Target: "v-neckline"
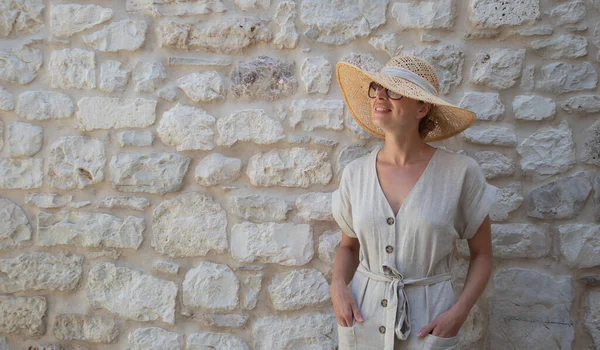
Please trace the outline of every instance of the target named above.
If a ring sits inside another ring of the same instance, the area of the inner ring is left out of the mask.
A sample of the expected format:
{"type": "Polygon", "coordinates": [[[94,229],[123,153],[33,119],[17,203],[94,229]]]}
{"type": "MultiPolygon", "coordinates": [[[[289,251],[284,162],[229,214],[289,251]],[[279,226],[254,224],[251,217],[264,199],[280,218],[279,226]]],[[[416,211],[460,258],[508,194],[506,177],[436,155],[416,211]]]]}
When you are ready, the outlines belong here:
{"type": "Polygon", "coordinates": [[[379,176],[377,170],[377,158],[378,154],[382,147],[381,147],[374,151],[373,169],[375,177],[376,186],[379,192],[383,199],[386,203],[389,211],[394,215],[394,219],[396,219],[402,210],[417,186],[422,182],[422,180],[426,175],[429,169],[431,168],[439,149],[434,146],[435,150],[423,172],[408,193],[404,199],[397,213],[394,213],[393,209],[382,188],[379,180],[379,176]]]}

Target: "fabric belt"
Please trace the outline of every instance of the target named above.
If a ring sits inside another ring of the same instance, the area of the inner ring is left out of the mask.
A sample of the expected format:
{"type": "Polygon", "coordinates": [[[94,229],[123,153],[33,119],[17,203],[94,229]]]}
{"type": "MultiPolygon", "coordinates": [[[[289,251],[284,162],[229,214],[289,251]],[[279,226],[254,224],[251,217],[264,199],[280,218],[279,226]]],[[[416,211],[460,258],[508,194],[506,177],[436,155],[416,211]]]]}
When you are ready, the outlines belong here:
{"type": "Polygon", "coordinates": [[[385,350],[394,350],[394,334],[401,340],[406,340],[409,336],[411,331],[409,303],[404,288],[407,285],[416,285],[421,286],[434,284],[446,281],[452,278],[450,273],[446,273],[433,276],[415,279],[406,279],[397,269],[394,263],[390,261],[386,261],[383,265],[384,274],[376,273],[367,269],[361,262],[356,271],[371,279],[384,282],[389,282],[386,291],[387,306],[388,311],[384,313],[384,325],[386,329],[384,345],[385,350]],[[394,332],[388,331],[394,328],[394,332]]]}

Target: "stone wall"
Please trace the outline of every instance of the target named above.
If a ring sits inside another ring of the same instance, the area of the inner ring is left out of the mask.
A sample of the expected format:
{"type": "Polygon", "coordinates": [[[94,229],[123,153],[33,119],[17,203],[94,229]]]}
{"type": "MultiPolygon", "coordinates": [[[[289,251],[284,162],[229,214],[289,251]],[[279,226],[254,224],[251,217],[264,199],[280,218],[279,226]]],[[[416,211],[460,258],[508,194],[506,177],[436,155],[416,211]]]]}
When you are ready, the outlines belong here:
{"type": "MultiPolygon", "coordinates": [[[[600,135],[598,77],[600,54],[600,0],[464,0],[407,1],[301,0],[100,0],[71,3],[66,0],[3,0],[0,11],[0,349],[207,349],[330,349],[336,347],[336,329],[328,289],[332,262],[341,234],[330,213],[330,194],[338,185],[340,169],[378,144],[349,118],[335,80],[334,63],[344,60],[375,71],[395,53],[413,53],[431,61],[438,69],[443,97],[477,112],[478,122],[463,134],[435,145],[474,156],[491,183],[502,189],[492,211],[495,264],[492,280],[461,332],[461,349],[600,349],[600,199],[600,135]]],[[[457,245],[456,286],[461,290],[468,262],[466,242],[457,245]]]]}

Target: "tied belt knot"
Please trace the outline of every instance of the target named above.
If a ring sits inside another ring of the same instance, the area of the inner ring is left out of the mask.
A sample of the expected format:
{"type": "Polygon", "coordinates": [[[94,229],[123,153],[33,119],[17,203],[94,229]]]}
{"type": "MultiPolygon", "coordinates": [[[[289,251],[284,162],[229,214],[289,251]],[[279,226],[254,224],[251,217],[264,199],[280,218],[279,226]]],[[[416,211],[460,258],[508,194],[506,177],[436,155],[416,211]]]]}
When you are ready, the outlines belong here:
{"type": "Polygon", "coordinates": [[[390,261],[385,261],[382,266],[383,274],[374,272],[366,268],[361,262],[356,270],[368,278],[375,280],[389,283],[385,292],[388,303],[384,315],[384,325],[387,330],[394,329],[394,332],[385,332],[385,350],[394,350],[394,333],[399,340],[407,340],[411,332],[410,313],[410,308],[407,296],[404,287],[408,285],[418,285],[420,286],[431,285],[452,279],[450,273],[445,273],[429,277],[410,279],[405,278],[397,269],[394,262],[390,261]]]}

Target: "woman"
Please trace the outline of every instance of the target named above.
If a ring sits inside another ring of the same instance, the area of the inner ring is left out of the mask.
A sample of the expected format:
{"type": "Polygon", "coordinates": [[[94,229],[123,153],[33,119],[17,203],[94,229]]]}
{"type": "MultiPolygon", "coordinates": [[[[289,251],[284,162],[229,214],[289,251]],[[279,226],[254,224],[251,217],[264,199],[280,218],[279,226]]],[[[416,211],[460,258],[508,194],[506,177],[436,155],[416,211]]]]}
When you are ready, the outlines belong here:
{"type": "Polygon", "coordinates": [[[335,259],[330,290],[337,320],[340,349],[456,349],[458,341],[457,334],[472,307],[483,291],[490,275],[492,266],[489,210],[495,199],[497,188],[487,184],[479,165],[470,157],[430,146],[427,142],[440,140],[456,135],[471,125],[476,118],[473,112],[456,107],[438,97],[439,84],[435,68],[416,56],[402,55],[391,59],[379,73],[367,72],[347,63],[337,63],[337,78],[348,107],[357,123],[374,135],[385,140],[384,145],[365,156],[353,161],[344,168],[338,189],[333,193],[332,204],[334,218],[343,231],[341,244],[335,259]],[[450,275],[451,260],[455,239],[468,239],[471,260],[463,292],[457,300],[450,275]]]}

